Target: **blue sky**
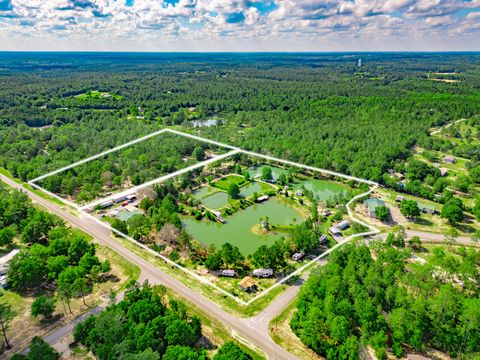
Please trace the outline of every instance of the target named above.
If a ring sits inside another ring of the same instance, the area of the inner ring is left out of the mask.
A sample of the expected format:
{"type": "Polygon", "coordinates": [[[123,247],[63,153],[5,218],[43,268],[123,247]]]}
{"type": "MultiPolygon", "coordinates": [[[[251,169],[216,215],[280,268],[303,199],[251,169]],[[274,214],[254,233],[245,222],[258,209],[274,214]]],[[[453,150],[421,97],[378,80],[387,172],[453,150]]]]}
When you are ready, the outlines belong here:
{"type": "Polygon", "coordinates": [[[238,0],[0,0],[0,50],[77,50],[130,51],[307,51],[442,50],[480,50],[480,0],[238,0]]]}

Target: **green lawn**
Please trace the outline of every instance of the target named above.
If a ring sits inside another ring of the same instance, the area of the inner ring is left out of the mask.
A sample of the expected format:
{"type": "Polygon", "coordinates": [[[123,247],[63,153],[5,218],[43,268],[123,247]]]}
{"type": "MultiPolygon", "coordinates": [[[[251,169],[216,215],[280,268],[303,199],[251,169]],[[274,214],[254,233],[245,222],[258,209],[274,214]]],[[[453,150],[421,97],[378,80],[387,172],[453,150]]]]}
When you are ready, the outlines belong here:
{"type": "Polygon", "coordinates": [[[107,92],[101,92],[97,90],[92,90],[94,91],[89,91],[85,93],[77,95],[76,98],[81,100],[100,99],[108,99],[121,100],[122,96],[115,94],[107,92]]]}
{"type": "Polygon", "coordinates": [[[241,186],[248,182],[247,181],[243,176],[239,175],[235,175],[231,174],[233,175],[228,175],[224,177],[214,181],[212,183],[213,186],[219,189],[227,191],[230,185],[235,184],[240,187],[241,186]]]}

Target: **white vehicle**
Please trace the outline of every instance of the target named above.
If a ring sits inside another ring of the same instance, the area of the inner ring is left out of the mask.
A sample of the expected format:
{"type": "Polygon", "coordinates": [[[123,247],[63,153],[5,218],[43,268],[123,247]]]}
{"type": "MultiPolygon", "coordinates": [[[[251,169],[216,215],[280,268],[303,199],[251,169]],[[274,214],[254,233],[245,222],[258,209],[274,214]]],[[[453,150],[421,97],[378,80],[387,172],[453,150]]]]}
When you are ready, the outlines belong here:
{"type": "Polygon", "coordinates": [[[274,272],[273,273],[273,269],[265,268],[267,269],[261,268],[259,269],[257,269],[253,270],[253,276],[258,277],[262,277],[267,278],[273,276],[274,272]]]}

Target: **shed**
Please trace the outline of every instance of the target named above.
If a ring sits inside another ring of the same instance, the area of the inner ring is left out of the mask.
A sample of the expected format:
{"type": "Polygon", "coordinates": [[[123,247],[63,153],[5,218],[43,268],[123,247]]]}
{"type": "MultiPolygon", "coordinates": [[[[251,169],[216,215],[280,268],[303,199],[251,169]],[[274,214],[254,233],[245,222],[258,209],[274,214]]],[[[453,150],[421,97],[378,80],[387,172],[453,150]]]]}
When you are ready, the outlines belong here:
{"type": "Polygon", "coordinates": [[[401,195],[397,195],[395,199],[396,202],[403,202],[405,199],[405,197],[401,195]]]}
{"type": "Polygon", "coordinates": [[[124,201],[127,201],[128,200],[127,196],[121,196],[117,198],[116,198],[113,200],[115,204],[116,203],[120,203],[124,201]]]}
{"type": "Polygon", "coordinates": [[[239,288],[243,290],[243,291],[250,292],[256,291],[256,286],[257,286],[255,281],[252,277],[248,276],[247,276],[241,280],[238,284],[239,288]]]}
{"type": "Polygon", "coordinates": [[[341,232],[340,231],[336,226],[333,226],[329,228],[329,232],[334,236],[341,236],[341,232]]]}
{"type": "Polygon", "coordinates": [[[110,207],[113,206],[113,201],[107,201],[105,202],[104,202],[100,204],[99,205],[100,208],[105,209],[110,207]]]}
{"type": "Polygon", "coordinates": [[[257,269],[254,269],[253,272],[253,276],[259,277],[263,277],[265,278],[273,276],[273,269],[267,268],[261,268],[257,269]]]}
{"type": "Polygon", "coordinates": [[[452,155],[448,155],[444,157],[444,162],[447,163],[455,164],[456,162],[456,158],[452,155]]]}
{"type": "Polygon", "coordinates": [[[373,218],[376,218],[375,211],[378,207],[385,206],[385,202],[383,200],[376,198],[370,198],[364,201],[364,206],[365,206],[369,216],[373,218]]]}
{"type": "Polygon", "coordinates": [[[344,230],[349,227],[349,222],[346,220],[345,220],[341,221],[341,222],[337,224],[337,228],[341,229],[339,230],[344,230]]]}
{"type": "Polygon", "coordinates": [[[259,197],[258,197],[256,201],[258,202],[262,202],[268,200],[269,198],[269,196],[267,195],[263,195],[259,197]]]}
{"type": "Polygon", "coordinates": [[[319,239],[319,243],[322,245],[326,243],[327,241],[327,235],[323,234],[322,234],[319,239]]]}
{"type": "Polygon", "coordinates": [[[440,169],[439,167],[440,174],[442,177],[447,175],[448,173],[448,169],[446,168],[441,167],[440,169]]]}

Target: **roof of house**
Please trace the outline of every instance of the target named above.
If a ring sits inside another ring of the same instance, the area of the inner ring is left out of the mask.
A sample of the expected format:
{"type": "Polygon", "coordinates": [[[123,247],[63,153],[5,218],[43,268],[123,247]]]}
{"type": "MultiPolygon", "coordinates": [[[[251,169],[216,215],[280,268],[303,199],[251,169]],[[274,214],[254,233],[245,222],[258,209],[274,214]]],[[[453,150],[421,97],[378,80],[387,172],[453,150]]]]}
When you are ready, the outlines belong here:
{"type": "Polygon", "coordinates": [[[238,285],[243,288],[247,289],[252,287],[256,285],[256,284],[255,280],[251,277],[249,276],[247,276],[241,280],[238,285]]]}
{"type": "Polygon", "coordinates": [[[348,227],[349,225],[349,224],[348,220],[344,220],[340,222],[336,226],[342,230],[348,227]]]}
{"type": "Polygon", "coordinates": [[[376,198],[370,198],[364,201],[364,205],[367,207],[370,212],[374,212],[376,208],[381,206],[385,206],[385,202],[383,200],[376,198]]]}

